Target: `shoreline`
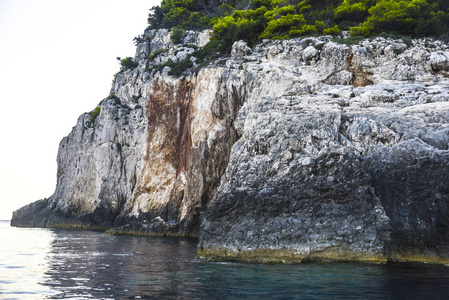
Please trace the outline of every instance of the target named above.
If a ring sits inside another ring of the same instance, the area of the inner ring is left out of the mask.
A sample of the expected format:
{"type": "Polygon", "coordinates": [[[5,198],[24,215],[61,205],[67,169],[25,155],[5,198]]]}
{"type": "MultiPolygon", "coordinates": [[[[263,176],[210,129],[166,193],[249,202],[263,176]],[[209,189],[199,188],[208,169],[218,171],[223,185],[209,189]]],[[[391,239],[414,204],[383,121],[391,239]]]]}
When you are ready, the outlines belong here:
{"type": "MultiPolygon", "coordinates": [[[[213,262],[231,262],[255,264],[291,264],[314,263],[327,263],[344,262],[376,264],[399,263],[411,263],[441,265],[449,267],[449,258],[445,258],[434,255],[428,255],[405,253],[374,254],[361,252],[357,253],[348,251],[341,247],[337,246],[331,247],[321,250],[312,251],[309,253],[301,253],[292,249],[265,249],[243,250],[235,250],[228,248],[200,248],[198,235],[183,235],[166,232],[164,233],[155,233],[139,231],[114,231],[114,228],[88,226],[83,224],[58,224],[47,227],[25,226],[10,225],[11,227],[22,228],[58,229],[69,230],[92,231],[102,231],[105,235],[116,236],[145,237],[174,238],[184,238],[196,240],[197,248],[197,257],[202,260],[213,262]]],[[[0,220],[4,222],[9,220],[0,220]]]]}

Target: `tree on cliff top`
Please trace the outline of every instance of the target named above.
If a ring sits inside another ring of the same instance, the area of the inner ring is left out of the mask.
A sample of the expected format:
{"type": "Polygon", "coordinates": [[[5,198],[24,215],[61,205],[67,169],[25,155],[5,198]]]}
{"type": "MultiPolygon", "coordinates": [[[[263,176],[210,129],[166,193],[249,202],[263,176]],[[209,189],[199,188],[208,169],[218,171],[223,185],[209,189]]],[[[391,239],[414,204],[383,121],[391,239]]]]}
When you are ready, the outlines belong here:
{"type": "Polygon", "coordinates": [[[275,39],[284,39],[300,36],[330,34],[339,34],[341,30],[350,30],[351,35],[371,36],[385,32],[404,35],[421,36],[438,36],[448,31],[449,27],[449,1],[445,0],[163,0],[161,5],[152,8],[148,20],[150,27],[154,29],[175,27],[190,30],[213,29],[213,39],[223,42],[222,51],[229,51],[230,47],[234,41],[242,39],[251,45],[264,38],[275,39]]]}

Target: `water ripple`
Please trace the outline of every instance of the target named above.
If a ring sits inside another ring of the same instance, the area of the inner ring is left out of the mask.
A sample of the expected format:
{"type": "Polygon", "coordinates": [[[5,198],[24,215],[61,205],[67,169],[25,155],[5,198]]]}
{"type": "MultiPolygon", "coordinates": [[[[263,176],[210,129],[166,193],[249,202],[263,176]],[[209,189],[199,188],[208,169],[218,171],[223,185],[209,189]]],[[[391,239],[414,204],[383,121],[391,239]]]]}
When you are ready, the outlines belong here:
{"type": "Polygon", "coordinates": [[[397,264],[377,265],[342,263],[325,264],[267,265],[204,262],[196,259],[196,243],[189,239],[107,236],[100,232],[90,231],[10,228],[7,223],[0,223],[0,298],[17,299],[43,299],[47,298],[62,299],[362,299],[442,299],[449,293],[449,268],[440,266],[409,264],[397,264]]]}

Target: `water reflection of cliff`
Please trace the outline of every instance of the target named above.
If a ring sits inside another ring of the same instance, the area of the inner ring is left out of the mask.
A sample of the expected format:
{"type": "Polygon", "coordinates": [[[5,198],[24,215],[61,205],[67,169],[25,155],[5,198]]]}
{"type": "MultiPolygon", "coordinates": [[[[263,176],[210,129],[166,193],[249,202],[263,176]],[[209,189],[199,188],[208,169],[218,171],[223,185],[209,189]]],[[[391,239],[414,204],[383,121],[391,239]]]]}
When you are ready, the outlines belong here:
{"type": "Polygon", "coordinates": [[[151,295],[182,294],[182,276],[178,277],[178,273],[186,274],[190,268],[196,267],[191,262],[196,257],[196,248],[195,241],[186,239],[129,237],[108,236],[100,232],[56,230],[54,239],[49,257],[50,267],[47,273],[50,279],[44,284],[59,292],[55,298],[78,297],[115,298],[151,295]]]}

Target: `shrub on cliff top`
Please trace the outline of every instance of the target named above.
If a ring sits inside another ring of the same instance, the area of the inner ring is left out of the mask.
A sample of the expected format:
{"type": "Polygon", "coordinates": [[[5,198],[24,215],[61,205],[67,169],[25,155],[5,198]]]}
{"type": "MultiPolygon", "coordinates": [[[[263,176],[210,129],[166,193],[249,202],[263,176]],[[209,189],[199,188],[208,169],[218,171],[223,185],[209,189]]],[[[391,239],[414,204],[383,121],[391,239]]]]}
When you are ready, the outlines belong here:
{"type": "Polygon", "coordinates": [[[424,36],[426,35],[437,36],[446,31],[449,25],[447,18],[447,14],[439,10],[439,5],[438,1],[428,0],[378,0],[377,3],[368,10],[369,15],[364,22],[358,26],[351,29],[351,34],[367,36],[378,34],[382,32],[391,32],[400,34],[424,36]]]}
{"type": "Polygon", "coordinates": [[[177,27],[172,37],[178,42],[181,30],[194,29],[213,28],[213,39],[221,42],[220,52],[229,53],[233,42],[241,39],[245,41],[251,46],[265,38],[274,39],[282,39],[300,36],[327,34],[338,35],[341,30],[350,30],[352,36],[368,36],[377,35],[383,32],[388,32],[400,35],[425,36],[438,36],[449,30],[449,1],[437,0],[265,0],[229,0],[225,2],[221,0],[163,0],[160,6],[152,8],[148,21],[152,29],[177,27]]]}

